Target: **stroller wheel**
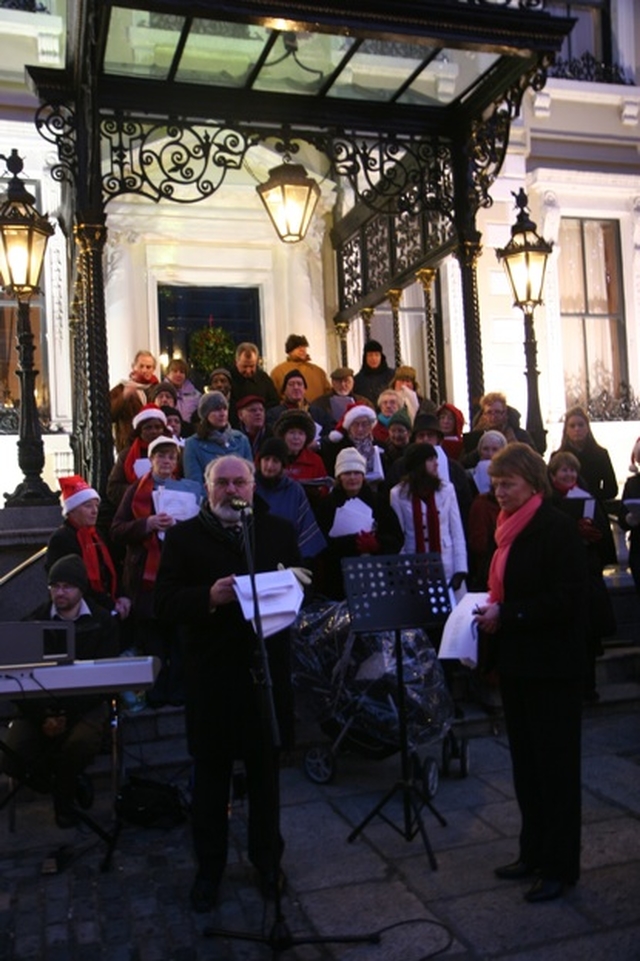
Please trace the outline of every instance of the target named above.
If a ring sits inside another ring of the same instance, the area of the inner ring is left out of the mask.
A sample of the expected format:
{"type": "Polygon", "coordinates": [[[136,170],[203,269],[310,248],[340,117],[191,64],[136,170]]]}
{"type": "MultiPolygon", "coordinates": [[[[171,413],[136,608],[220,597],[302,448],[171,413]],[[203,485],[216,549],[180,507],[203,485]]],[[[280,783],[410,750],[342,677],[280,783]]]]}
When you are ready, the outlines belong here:
{"type": "Polygon", "coordinates": [[[421,779],[422,785],[422,790],[424,794],[429,800],[435,797],[437,793],[439,784],[439,774],[437,762],[432,757],[427,757],[424,762],[421,779]]]}
{"type": "Polygon", "coordinates": [[[328,784],[334,779],[336,771],[336,761],[330,749],[318,746],[306,750],[303,761],[303,766],[304,772],[308,779],[314,783],[321,784],[328,784]]]}

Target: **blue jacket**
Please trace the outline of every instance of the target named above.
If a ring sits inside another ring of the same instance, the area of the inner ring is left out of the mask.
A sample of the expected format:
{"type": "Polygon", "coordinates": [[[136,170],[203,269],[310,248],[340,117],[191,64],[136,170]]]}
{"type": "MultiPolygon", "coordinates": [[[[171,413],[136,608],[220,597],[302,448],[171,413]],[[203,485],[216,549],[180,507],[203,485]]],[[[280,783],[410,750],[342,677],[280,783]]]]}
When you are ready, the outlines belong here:
{"type": "Polygon", "coordinates": [[[249,461],[254,461],[249,440],[244,433],[231,428],[226,435],[227,439],[224,445],[211,438],[202,439],[195,435],[186,439],[183,451],[183,468],[185,477],[204,484],[204,471],[209,462],[222,456],[233,454],[241,457],[249,461]]]}

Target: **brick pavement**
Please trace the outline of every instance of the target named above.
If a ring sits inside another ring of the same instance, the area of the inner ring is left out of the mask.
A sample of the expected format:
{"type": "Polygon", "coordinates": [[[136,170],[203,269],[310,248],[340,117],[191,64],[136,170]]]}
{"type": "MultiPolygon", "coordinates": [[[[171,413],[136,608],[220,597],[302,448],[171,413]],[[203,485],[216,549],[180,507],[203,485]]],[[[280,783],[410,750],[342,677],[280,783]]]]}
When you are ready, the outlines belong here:
{"type": "MultiPolygon", "coordinates": [[[[525,885],[500,882],[493,875],[492,866],[514,856],[518,824],[504,735],[472,740],[470,776],[442,779],[434,803],[449,822],[443,827],[426,811],[423,819],[438,860],[438,870],[431,871],[419,836],[408,842],[381,819],[375,819],[352,845],[345,838],[398,775],[398,756],[380,762],[341,756],[335,784],[317,786],[306,780],[297,764],[282,771],[283,829],[287,844],[283,863],[290,882],[282,906],[290,933],[362,933],[397,924],[378,944],[298,946],[283,951],[261,944],[207,937],[204,929],[213,925],[245,931],[274,931],[271,911],[266,913],[244,854],[245,816],[242,804],[235,804],[231,819],[232,849],[218,909],[209,916],[193,915],[186,900],[193,872],[187,824],[167,832],[124,826],[109,873],[99,871],[104,846],[84,830],[60,831],[54,826],[48,798],[19,802],[16,834],[8,833],[5,811],[0,827],[0,961],[250,961],[277,956],[294,961],[419,961],[450,945],[444,956],[461,961],[585,961],[638,961],[640,955],[640,713],[585,719],[583,778],[584,789],[583,876],[579,885],[560,901],[531,906],[521,898],[525,885]],[[75,858],[59,875],[41,875],[44,857],[62,844],[72,845],[75,858]]],[[[110,816],[110,795],[100,790],[94,814],[106,825],[110,816]]],[[[399,805],[387,810],[402,825],[399,805]]]]}

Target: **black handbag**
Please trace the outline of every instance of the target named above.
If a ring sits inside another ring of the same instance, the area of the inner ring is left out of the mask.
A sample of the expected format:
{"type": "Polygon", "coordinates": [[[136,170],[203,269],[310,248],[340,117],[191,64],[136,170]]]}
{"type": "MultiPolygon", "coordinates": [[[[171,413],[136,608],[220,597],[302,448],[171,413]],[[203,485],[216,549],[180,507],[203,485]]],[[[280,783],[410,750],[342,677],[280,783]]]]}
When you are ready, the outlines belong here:
{"type": "Polygon", "coordinates": [[[187,806],[181,793],[177,786],[162,782],[131,776],[122,786],[115,799],[115,810],[118,817],[132,824],[143,827],[169,829],[184,822],[187,814],[187,806]]]}

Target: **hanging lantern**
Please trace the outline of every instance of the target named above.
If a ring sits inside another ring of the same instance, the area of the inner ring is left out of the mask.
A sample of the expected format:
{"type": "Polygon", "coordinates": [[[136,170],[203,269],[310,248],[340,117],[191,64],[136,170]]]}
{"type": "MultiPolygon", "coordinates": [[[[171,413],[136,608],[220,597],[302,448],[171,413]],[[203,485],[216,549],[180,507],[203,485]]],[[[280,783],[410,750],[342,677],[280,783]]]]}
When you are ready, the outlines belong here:
{"type": "Polygon", "coordinates": [[[279,238],[286,243],[295,243],[304,239],[321,193],[320,189],[316,181],[308,175],[304,167],[299,164],[284,163],[270,170],[268,180],[256,188],[279,238]]]}

